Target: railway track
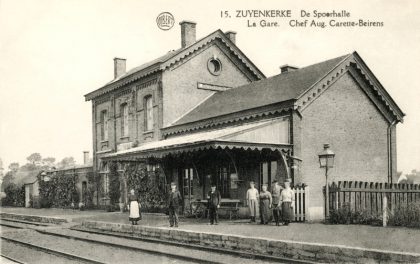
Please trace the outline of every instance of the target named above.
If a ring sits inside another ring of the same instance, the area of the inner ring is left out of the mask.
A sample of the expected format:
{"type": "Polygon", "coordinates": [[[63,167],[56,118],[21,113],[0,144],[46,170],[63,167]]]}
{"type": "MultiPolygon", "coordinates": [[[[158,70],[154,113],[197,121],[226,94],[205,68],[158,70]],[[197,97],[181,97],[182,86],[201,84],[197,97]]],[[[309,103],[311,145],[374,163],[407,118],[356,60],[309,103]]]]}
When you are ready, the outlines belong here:
{"type": "MultiPolygon", "coordinates": [[[[23,221],[10,221],[5,223],[2,218],[1,225],[10,227],[14,225],[21,230],[13,232],[12,230],[5,235],[1,235],[2,242],[11,243],[35,251],[52,256],[51,258],[66,260],[70,263],[118,263],[122,260],[126,263],[135,262],[136,256],[146,260],[142,263],[249,263],[311,263],[306,261],[299,261],[292,259],[281,258],[223,249],[180,243],[172,241],[166,241],[149,238],[145,238],[135,237],[117,233],[96,231],[79,228],[66,229],[59,226],[53,229],[44,227],[52,225],[39,225],[23,221]],[[100,255],[101,253],[106,255],[115,252],[111,257],[118,254],[123,259],[110,259],[100,255]],[[69,249],[66,245],[73,245],[81,250],[78,251],[69,249]],[[95,256],[95,251],[99,254],[95,256]]],[[[17,257],[8,255],[2,245],[2,253],[4,257],[19,263],[26,263],[17,257]]],[[[46,262],[44,258],[44,262],[38,263],[55,263],[58,261],[46,262]]]]}
{"type": "MultiPolygon", "coordinates": [[[[63,257],[70,260],[74,260],[77,262],[85,263],[100,264],[105,263],[103,262],[97,261],[93,259],[88,258],[76,255],[77,254],[72,254],[57,250],[55,250],[45,247],[40,246],[30,243],[26,243],[26,242],[1,236],[1,239],[12,243],[21,245],[38,252],[39,251],[45,252],[45,253],[53,255],[60,257],[63,257]]],[[[4,257],[19,263],[25,263],[15,258],[6,256],[2,252],[2,257],[4,257]]]]}

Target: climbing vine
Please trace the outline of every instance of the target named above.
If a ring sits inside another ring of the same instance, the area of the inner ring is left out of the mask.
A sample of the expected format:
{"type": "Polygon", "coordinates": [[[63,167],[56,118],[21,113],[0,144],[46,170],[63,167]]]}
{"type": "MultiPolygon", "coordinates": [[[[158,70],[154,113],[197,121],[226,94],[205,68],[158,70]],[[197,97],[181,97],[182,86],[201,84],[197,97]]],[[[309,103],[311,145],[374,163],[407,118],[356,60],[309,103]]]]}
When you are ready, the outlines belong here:
{"type": "Polygon", "coordinates": [[[113,162],[111,162],[109,166],[110,171],[109,178],[109,194],[110,202],[111,204],[115,204],[119,202],[120,194],[120,181],[118,173],[118,168],[117,163],[113,162]]]}
{"type": "Polygon", "coordinates": [[[128,190],[134,189],[139,196],[141,205],[143,211],[154,212],[162,212],[165,206],[166,188],[165,183],[160,181],[160,179],[164,179],[164,173],[162,169],[158,168],[153,171],[148,171],[145,163],[132,163],[127,166],[125,170],[125,176],[127,180],[127,186],[128,190]]]}
{"type": "Polygon", "coordinates": [[[41,175],[38,175],[39,188],[40,200],[40,206],[45,208],[54,207],[63,208],[70,207],[73,205],[77,206],[79,201],[79,194],[76,188],[76,183],[78,179],[77,175],[73,175],[70,177],[62,173],[53,176],[50,181],[44,181],[41,179],[41,175]]]}

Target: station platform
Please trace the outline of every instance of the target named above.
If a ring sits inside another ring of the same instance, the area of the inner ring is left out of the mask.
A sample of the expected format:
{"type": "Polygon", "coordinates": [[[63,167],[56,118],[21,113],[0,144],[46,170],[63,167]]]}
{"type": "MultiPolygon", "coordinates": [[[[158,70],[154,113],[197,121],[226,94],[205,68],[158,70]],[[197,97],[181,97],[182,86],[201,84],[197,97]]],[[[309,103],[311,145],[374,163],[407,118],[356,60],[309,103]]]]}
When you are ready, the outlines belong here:
{"type": "Polygon", "coordinates": [[[329,225],[318,223],[292,223],[288,226],[262,225],[250,223],[246,220],[239,220],[233,221],[221,219],[219,225],[208,225],[207,219],[181,218],[179,228],[170,228],[167,215],[161,214],[153,214],[143,213],[143,217],[138,226],[132,226],[128,220],[128,213],[96,211],[84,211],[57,209],[2,208],[1,214],[30,215],[64,219],[73,226],[78,226],[86,229],[110,232],[166,240],[176,240],[183,243],[205,244],[212,247],[230,247],[234,249],[255,250],[262,254],[279,254],[286,253],[287,257],[294,255],[299,256],[303,259],[322,258],[327,261],[337,255],[341,255],[343,261],[351,261],[355,257],[362,259],[374,259],[393,262],[412,260],[420,261],[420,229],[366,226],[362,225],[329,225]]]}

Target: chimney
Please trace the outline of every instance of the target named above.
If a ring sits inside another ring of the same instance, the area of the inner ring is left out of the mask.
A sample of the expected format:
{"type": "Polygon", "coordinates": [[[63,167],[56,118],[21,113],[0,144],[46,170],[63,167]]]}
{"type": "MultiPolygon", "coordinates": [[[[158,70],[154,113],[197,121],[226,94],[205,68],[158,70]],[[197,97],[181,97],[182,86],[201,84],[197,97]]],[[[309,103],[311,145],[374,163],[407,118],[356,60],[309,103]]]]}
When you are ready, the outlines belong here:
{"type": "Polygon", "coordinates": [[[89,162],[89,151],[83,151],[84,166],[85,164],[86,166],[89,162]]]}
{"type": "Polygon", "coordinates": [[[115,79],[126,73],[126,59],[120,58],[114,58],[114,79],[115,79]]]}
{"type": "Polygon", "coordinates": [[[191,21],[183,21],[179,23],[181,26],[181,47],[184,48],[192,44],[196,41],[196,23],[191,21]]]}
{"type": "Polygon", "coordinates": [[[228,31],[226,32],[225,33],[225,34],[230,40],[232,42],[235,44],[236,44],[236,32],[234,31],[228,31]]]}
{"type": "Polygon", "coordinates": [[[300,68],[286,64],[281,66],[280,65],[280,69],[282,74],[285,73],[291,72],[296,70],[300,68]]]}

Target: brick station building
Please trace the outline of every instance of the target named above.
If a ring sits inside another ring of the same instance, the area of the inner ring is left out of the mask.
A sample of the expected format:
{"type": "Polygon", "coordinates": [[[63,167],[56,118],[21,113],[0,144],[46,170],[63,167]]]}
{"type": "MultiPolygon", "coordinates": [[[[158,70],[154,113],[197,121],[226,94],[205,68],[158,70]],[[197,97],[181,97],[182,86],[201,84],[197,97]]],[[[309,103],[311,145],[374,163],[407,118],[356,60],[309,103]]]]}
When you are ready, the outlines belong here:
{"type": "Polygon", "coordinates": [[[396,176],[396,123],[402,122],[404,114],[356,52],[301,68],[286,65],[281,67],[281,73],[268,78],[242,53],[235,43],[235,32],[224,32],[218,30],[200,39],[196,39],[196,23],[183,20],[181,24],[181,48],[126,72],[125,59],[114,58],[114,79],[102,87],[86,95],[86,101],[92,101],[94,170],[102,174],[104,186],[110,181],[106,163],[113,161],[123,164],[130,162],[144,163],[162,168],[165,173],[164,182],[177,182],[186,206],[193,200],[205,198],[211,183],[216,183],[223,198],[244,200],[249,181],[254,180],[259,187],[276,179],[281,182],[290,177],[295,185],[307,184],[307,219],[315,220],[323,218],[324,204],[322,188],[325,184],[324,170],[319,167],[318,154],[322,149],[324,143],[329,143],[336,154],[335,165],[331,172],[330,181],[368,181],[391,182],[396,176]]]}

